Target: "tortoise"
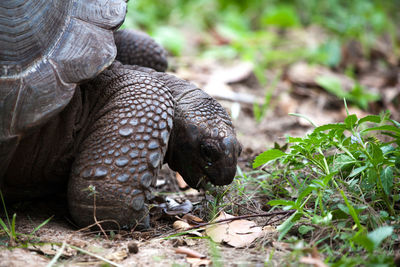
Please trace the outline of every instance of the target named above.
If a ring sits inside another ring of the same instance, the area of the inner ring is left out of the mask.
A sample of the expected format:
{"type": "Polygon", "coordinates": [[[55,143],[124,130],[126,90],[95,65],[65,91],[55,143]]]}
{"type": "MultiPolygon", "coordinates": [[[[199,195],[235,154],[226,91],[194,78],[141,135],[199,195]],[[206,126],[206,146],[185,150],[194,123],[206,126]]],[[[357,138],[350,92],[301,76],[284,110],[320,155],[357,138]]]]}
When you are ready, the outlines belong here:
{"type": "Polygon", "coordinates": [[[86,226],[94,222],[94,209],[98,220],[112,219],[121,226],[129,228],[136,226],[149,227],[148,207],[146,203],[149,198],[159,170],[164,163],[181,174],[190,187],[199,188],[209,181],[215,185],[229,184],[233,180],[241,147],[236,138],[235,131],[229,116],[219,103],[195,85],[164,72],[167,66],[164,50],[146,35],[130,31],[116,31],[123,22],[126,11],[126,3],[122,0],[107,1],[103,0],[83,1],[71,0],[8,0],[0,2],[0,108],[0,183],[2,191],[8,199],[32,198],[66,191],[69,210],[73,220],[80,226],[86,226]]]}

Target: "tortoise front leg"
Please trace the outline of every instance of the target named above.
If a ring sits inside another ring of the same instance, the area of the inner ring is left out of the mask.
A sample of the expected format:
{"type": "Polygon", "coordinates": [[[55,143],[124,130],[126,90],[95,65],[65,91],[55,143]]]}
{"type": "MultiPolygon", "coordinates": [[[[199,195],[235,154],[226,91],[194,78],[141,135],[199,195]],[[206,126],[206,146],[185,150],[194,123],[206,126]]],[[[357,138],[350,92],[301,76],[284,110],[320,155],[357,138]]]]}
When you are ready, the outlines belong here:
{"type": "MultiPolygon", "coordinates": [[[[95,103],[91,109],[90,121],[73,166],[68,188],[69,209],[74,220],[81,226],[85,226],[94,222],[93,212],[96,208],[96,220],[116,220],[121,227],[133,227],[138,224],[149,228],[149,218],[147,214],[146,196],[155,180],[164,158],[173,121],[173,101],[168,89],[159,82],[147,74],[141,72],[124,69],[120,64],[117,68],[114,64],[110,69],[105,71],[93,81],[83,86],[83,90],[89,93],[90,101],[95,103]],[[89,187],[95,188],[95,204],[94,196],[90,194],[89,187]]],[[[118,228],[115,224],[109,223],[102,226],[108,228],[118,228]]]]}
{"type": "Polygon", "coordinates": [[[117,54],[116,59],[124,64],[133,65],[137,65],[151,68],[158,71],[163,72],[167,69],[168,65],[167,57],[167,53],[162,46],[155,42],[156,41],[145,33],[129,29],[125,29],[123,30],[119,30],[114,33],[115,42],[117,49],[117,54]]]}

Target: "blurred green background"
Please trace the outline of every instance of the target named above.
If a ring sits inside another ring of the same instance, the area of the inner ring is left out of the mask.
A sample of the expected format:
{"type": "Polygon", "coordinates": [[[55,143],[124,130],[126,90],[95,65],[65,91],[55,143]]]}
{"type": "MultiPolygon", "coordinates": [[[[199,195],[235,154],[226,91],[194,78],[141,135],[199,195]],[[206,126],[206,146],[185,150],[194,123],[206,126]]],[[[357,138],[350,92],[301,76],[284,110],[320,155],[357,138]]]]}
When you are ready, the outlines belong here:
{"type": "Polygon", "coordinates": [[[400,1],[396,0],[387,1],[357,0],[288,0],[284,1],[270,0],[254,0],[250,1],[234,0],[131,0],[128,4],[128,15],[125,22],[124,27],[144,30],[165,46],[173,56],[190,55],[223,59],[239,58],[253,62],[263,67],[279,64],[285,64],[300,60],[322,64],[335,68],[341,61],[341,46],[349,41],[358,41],[367,55],[380,38],[384,37],[391,42],[395,55],[399,54],[399,15],[400,1]],[[317,38],[299,37],[294,32],[316,31],[317,38]]]}

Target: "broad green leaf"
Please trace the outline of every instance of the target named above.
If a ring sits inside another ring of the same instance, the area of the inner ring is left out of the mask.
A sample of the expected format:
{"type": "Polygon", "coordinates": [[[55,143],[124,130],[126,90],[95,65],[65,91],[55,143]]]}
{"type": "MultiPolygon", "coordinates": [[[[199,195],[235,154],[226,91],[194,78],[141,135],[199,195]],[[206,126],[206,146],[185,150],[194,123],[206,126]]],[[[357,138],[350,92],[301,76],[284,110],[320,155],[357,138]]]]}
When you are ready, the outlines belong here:
{"type": "Polygon", "coordinates": [[[387,195],[390,195],[391,191],[393,187],[393,171],[391,167],[385,167],[381,173],[381,177],[382,185],[384,190],[387,195]]]}
{"type": "Polygon", "coordinates": [[[285,200],[281,199],[279,200],[272,200],[267,203],[269,205],[274,206],[279,205],[286,206],[295,207],[295,202],[293,201],[285,200]]]}
{"type": "Polygon", "coordinates": [[[301,203],[304,198],[309,195],[312,191],[316,189],[316,188],[312,186],[308,186],[307,188],[300,193],[295,202],[297,206],[300,206],[301,203]]]}
{"type": "Polygon", "coordinates": [[[345,98],[347,94],[343,89],[340,81],[338,78],[331,76],[321,76],[316,78],[316,83],[323,88],[334,95],[335,95],[339,98],[345,98]]]}
{"type": "Polygon", "coordinates": [[[366,169],[367,169],[368,166],[366,165],[356,168],[354,168],[351,173],[350,173],[348,177],[353,177],[361,173],[362,172],[366,169]]]}
{"type": "Polygon", "coordinates": [[[400,128],[398,128],[392,125],[384,125],[380,126],[368,128],[364,130],[363,131],[363,132],[374,131],[390,131],[394,132],[398,134],[400,134],[400,128]]]}
{"type": "Polygon", "coordinates": [[[332,177],[337,173],[335,172],[331,172],[330,174],[326,175],[323,179],[323,183],[325,187],[329,184],[328,183],[332,180],[332,177]]]}
{"type": "Polygon", "coordinates": [[[352,165],[353,165],[359,161],[355,160],[348,155],[346,154],[340,154],[334,159],[333,164],[333,171],[338,171],[347,166],[352,165]]]}
{"type": "Polygon", "coordinates": [[[367,173],[367,177],[368,183],[373,184],[375,184],[377,181],[377,174],[374,168],[372,167],[370,168],[368,168],[367,173]]]}
{"type": "Polygon", "coordinates": [[[284,156],[287,155],[287,154],[277,149],[271,149],[262,153],[256,157],[253,163],[253,168],[256,168],[270,161],[284,156]]]}
{"type": "Polygon", "coordinates": [[[344,121],[346,125],[346,126],[348,129],[352,129],[357,121],[357,116],[354,114],[347,116],[344,121]]]}
{"type": "Polygon", "coordinates": [[[319,132],[327,130],[339,129],[343,130],[341,129],[346,129],[346,125],[342,123],[338,123],[336,124],[326,124],[318,127],[314,129],[314,132],[319,132]]]}
{"type": "Polygon", "coordinates": [[[360,119],[359,118],[358,125],[359,125],[366,122],[380,123],[381,121],[381,117],[377,115],[368,115],[364,117],[360,119]]]}
{"type": "Polygon", "coordinates": [[[361,226],[360,221],[356,212],[354,208],[350,203],[347,198],[343,190],[340,190],[340,192],[342,196],[349,211],[349,212],[357,226],[360,230],[363,229],[362,224],[361,226]]]}
{"type": "Polygon", "coordinates": [[[375,166],[383,162],[384,159],[382,150],[381,149],[379,146],[373,143],[369,143],[369,148],[372,159],[371,160],[372,162],[375,166]]]}
{"type": "Polygon", "coordinates": [[[274,25],[279,27],[286,28],[296,26],[300,24],[298,15],[297,13],[292,6],[287,5],[280,5],[282,6],[277,6],[266,10],[265,14],[263,15],[261,19],[261,23],[265,25],[274,25]]]}
{"type": "Polygon", "coordinates": [[[290,137],[289,135],[288,139],[288,143],[295,143],[302,142],[303,140],[303,138],[297,137],[290,137]]]}
{"type": "Polygon", "coordinates": [[[277,229],[280,233],[278,240],[280,241],[295,224],[295,222],[299,220],[301,217],[301,213],[298,213],[297,211],[288,218],[280,225],[277,228],[277,229]]]}
{"type": "Polygon", "coordinates": [[[377,248],[383,240],[390,236],[393,232],[393,227],[389,226],[382,226],[369,233],[367,235],[369,239],[373,242],[374,246],[374,248],[377,248]]]}
{"type": "Polygon", "coordinates": [[[359,235],[354,238],[353,237],[354,242],[355,242],[363,247],[369,252],[373,252],[374,247],[374,243],[367,235],[363,234],[362,234],[360,235],[359,235]]]}

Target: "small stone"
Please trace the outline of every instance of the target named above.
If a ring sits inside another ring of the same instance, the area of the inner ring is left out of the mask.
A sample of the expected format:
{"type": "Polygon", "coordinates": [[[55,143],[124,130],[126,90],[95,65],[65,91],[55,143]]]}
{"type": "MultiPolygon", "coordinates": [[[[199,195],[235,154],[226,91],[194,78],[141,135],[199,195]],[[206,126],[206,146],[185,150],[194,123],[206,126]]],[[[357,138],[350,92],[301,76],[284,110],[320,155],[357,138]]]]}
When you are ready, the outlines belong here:
{"type": "Polygon", "coordinates": [[[132,241],[128,243],[128,249],[129,253],[133,254],[137,254],[139,250],[138,244],[136,242],[132,241]]]}

